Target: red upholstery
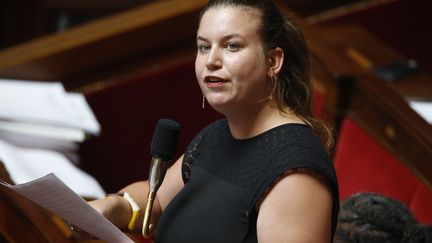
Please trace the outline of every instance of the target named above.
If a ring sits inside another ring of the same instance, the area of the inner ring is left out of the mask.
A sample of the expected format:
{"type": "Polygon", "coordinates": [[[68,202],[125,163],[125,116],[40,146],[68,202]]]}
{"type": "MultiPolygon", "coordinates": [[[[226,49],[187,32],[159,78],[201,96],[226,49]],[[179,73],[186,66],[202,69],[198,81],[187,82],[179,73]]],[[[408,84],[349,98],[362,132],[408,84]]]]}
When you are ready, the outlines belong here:
{"type": "Polygon", "coordinates": [[[324,109],[324,95],[319,92],[315,90],[313,90],[312,95],[312,111],[315,116],[319,118],[321,118],[323,117],[324,109]]]}
{"type": "Polygon", "coordinates": [[[431,190],[421,183],[417,183],[413,196],[409,205],[412,210],[420,222],[432,224],[432,194],[431,190]]]}
{"type": "Polygon", "coordinates": [[[340,191],[340,198],[342,200],[357,192],[378,192],[401,201],[409,207],[420,222],[425,223],[432,223],[432,191],[404,165],[394,157],[363,130],[351,119],[347,117],[342,124],[335,153],[334,162],[339,181],[340,191]]]}

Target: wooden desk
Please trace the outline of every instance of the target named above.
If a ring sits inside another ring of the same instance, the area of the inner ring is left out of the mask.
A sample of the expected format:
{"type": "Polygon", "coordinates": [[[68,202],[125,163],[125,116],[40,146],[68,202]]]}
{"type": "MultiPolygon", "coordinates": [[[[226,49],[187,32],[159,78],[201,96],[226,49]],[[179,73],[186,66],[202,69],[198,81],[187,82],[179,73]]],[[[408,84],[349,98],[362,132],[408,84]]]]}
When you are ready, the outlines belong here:
{"type": "MultiPolygon", "coordinates": [[[[67,243],[72,242],[72,233],[63,222],[51,213],[11,190],[1,187],[0,190],[0,241],[3,240],[6,242],[38,242],[42,243],[51,242],[67,243]]],[[[8,183],[12,183],[6,170],[2,162],[0,160],[0,178],[8,183]]]]}

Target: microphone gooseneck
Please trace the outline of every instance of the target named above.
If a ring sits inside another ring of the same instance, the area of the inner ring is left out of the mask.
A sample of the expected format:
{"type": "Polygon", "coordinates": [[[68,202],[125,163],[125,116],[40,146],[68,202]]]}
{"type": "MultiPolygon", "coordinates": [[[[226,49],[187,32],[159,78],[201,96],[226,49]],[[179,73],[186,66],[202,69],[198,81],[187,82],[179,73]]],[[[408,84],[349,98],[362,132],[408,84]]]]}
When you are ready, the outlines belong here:
{"type": "Polygon", "coordinates": [[[175,153],[177,149],[180,126],[177,122],[167,119],[160,119],[157,124],[153,136],[151,144],[151,151],[152,157],[149,175],[149,192],[148,192],[146,208],[144,213],[144,217],[142,231],[143,236],[147,238],[152,235],[155,227],[153,224],[150,224],[153,205],[158,190],[162,183],[168,167],[168,162],[175,153]]]}

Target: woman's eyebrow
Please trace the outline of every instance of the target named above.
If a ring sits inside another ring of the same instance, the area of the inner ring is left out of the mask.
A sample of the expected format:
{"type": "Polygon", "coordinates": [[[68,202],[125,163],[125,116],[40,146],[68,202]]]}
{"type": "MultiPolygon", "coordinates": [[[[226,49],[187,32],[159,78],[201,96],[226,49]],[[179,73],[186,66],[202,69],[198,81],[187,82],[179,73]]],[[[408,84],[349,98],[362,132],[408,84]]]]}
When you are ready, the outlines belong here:
{"type": "MultiPolygon", "coordinates": [[[[222,41],[234,38],[239,38],[243,40],[244,39],[245,39],[242,35],[238,34],[228,34],[230,35],[226,35],[221,38],[222,41]]],[[[200,40],[200,41],[204,41],[208,42],[209,40],[206,38],[202,36],[198,35],[197,36],[197,41],[200,40]]]]}
{"type": "Polygon", "coordinates": [[[197,41],[201,41],[208,42],[208,39],[204,37],[198,35],[196,39],[197,41]]]}

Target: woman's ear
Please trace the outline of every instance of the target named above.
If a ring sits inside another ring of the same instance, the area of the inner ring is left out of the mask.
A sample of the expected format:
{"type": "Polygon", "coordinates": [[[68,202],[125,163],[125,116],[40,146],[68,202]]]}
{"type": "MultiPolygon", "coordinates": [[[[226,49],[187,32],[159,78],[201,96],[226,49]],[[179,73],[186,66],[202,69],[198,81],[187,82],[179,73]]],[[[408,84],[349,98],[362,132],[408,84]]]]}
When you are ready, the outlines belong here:
{"type": "Polygon", "coordinates": [[[269,74],[270,76],[274,76],[278,74],[280,71],[282,67],[284,60],[284,51],[279,47],[277,47],[269,51],[268,55],[269,69],[269,74]]]}

